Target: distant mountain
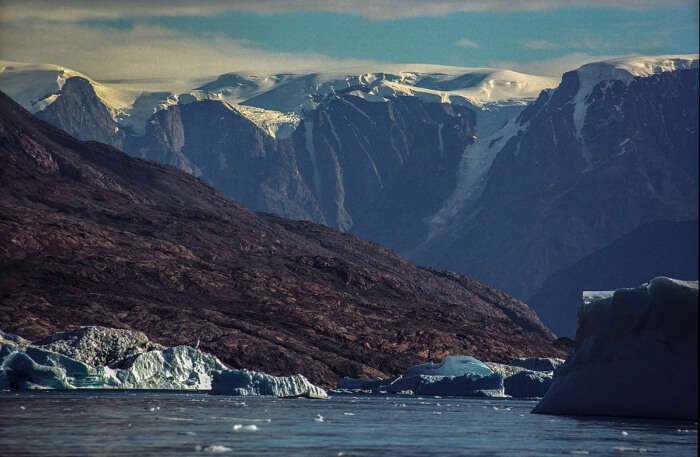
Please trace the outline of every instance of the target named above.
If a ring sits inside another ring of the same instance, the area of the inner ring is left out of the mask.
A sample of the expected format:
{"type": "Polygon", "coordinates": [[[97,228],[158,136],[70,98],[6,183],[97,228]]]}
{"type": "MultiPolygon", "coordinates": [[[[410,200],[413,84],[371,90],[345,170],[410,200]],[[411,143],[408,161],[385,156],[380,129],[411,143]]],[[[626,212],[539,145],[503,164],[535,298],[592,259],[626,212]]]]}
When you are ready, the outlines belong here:
{"type": "MultiPolygon", "coordinates": [[[[440,210],[425,220],[428,235],[408,256],[417,262],[465,272],[520,297],[531,297],[550,275],[569,266],[645,224],[659,220],[680,221],[698,219],[698,56],[663,56],[655,58],[631,58],[590,64],[565,74],[557,89],[545,91],[517,117],[497,132],[466,149],[458,173],[456,189],[440,210]]],[[[390,237],[374,239],[393,247],[390,237]]],[[[697,251],[688,250],[688,256],[697,260],[697,251]]],[[[401,233],[393,232],[392,238],[401,238],[401,233]]],[[[586,285],[586,277],[580,277],[581,286],[586,285]]]]}
{"type": "Polygon", "coordinates": [[[466,273],[528,300],[549,278],[640,227],[651,222],[696,220],[698,211],[698,56],[637,56],[589,64],[563,75],[561,82],[505,70],[403,65],[298,74],[259,75],[236,73],[223,75],[182,94],[150,93],[126,95],[74,72],[17,65],[0,65],[0,88],[8,87],[46,119],[82,138],[95,138],[122,147],[131,155],[174,165],[204,179],[226,195],[256,210],[325,224],[393,248],[418,263],[466,273]],[[48,89],[39,91],[19,76],[25,71],[48,89]],[[70,77],[86,79],[89,83],[73,83],[70,77]]]}
{"type": "Polygon", "coordinates": [[[79,76],[75,76],[67,79],[59,91],[55,101],[36,113],[37,117],[82,139],[96,140],[122,148],[126,137],[125,132],[121,130],[109,109],[98,96],[89,80],[79,76]]]}
{"type": "Polygon", "coordinates": [[[577,311],[584,290],[615,290],[617,284],[630,287],[643,283],[651,278],[664,275],[689,280],[698,278],[698,220],[677,222],[658,221],[645,224],[573,264],[551,275],[528,301],[544,322],[558,335],[571,337],[575,336],[577,311]]]}
{"type": "Polygon", "coordinates": [[[158,342],[172,345],[197,343],[234,367],[246,367],[276,374],[305,373],[312,381],[332,386],[340,376],[383,376],[403,372],[409,365],[455,353],[469,353],[484,360],[505,361],[523,355],[564,356],[564,351],[555,346],[552,334],[523,302],[461,275],[418,267],[380,246],[320,225],[254,213],[227,199],[196,178],[177,169],[134,158],[102,143],[80,141],[34,117],[0,92],[0,269],[0,329],[35,339],[74,325],[100,325],[141,330],[158,342]]]}

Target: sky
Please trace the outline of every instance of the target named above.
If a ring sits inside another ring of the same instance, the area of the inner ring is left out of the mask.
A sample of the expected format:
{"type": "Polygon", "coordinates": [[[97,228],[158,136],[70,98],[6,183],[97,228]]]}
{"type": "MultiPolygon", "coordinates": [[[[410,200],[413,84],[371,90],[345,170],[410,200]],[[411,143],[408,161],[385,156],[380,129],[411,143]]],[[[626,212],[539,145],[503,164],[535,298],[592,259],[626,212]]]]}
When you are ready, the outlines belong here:
{"type": "Polygon", "coordinates": [[[98,80],[181,80],[204,79],[231,71],[268,72],[323,70],[359,65],[374,66],[384,63],[415,63],[475,67],[503,67],[529,73],[557,76],[584,63],[616,56],[640,54],[685,54],[698,52],[698,7],[696,1],[678,0],[657,1],[643,0],[421,0],[284,0],[199,0],[110,1],[92,0],[0,0],[0,59],[61,65],[81,71],[98,80]]]}

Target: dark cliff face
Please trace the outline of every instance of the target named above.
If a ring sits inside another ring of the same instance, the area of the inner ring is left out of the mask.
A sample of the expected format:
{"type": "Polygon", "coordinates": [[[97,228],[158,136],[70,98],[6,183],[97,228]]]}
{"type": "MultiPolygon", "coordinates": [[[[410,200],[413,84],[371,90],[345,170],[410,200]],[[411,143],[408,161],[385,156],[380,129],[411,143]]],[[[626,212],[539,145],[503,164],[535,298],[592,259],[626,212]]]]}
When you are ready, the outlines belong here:
{"type": "Polygon", "coordinates": [[[109,144],[119,148],[123,147],[126,135],[121,131],[109,111],[99,98],[88,80],[77,76],[67,79],[56,100],[35,115],[39,118],[46,121],[80,139],[95,140],[109,144]]]}
{"type": "Polygon", "coordinates": [[[226,199],[198,179],[173,168],[130,157],[102,143],[81,142],[38,120],[0,93],[0,226],[0,329],[35,339],[75,325],[100,325],[141,330],[161,344],[200,344],[232,366],[256,369],[275,374],[303,373],[315,382],[331,385],[342,375],[365,376],[396,374],[412,364],[452,353],[468,353],[485,360],[507,361],[510,357],[532,355],[564,356],[552,343],[552,335],[526,305],[501,292],[463,276],[416,267],[389,250],[323,226],[255,213],[226,199]]]}
{"type": "Polygon", "coordinates": [[[369,102],[351,95],[342,95],[329,98],[316,109],[307,114],[292,138],[301,174],[319,203],[327,223],[345,231],[349,231],[377,240],[379,232],[390,230],[405,218],[415,218],[431,214],[454,185],[456,167],[465,145],[473,141],[475,118],[474,112],[464,107],[435,103],[425,103],[413,97],[396,97],[387,102],[369,102]]]}
{"type": "Polygon", "coordinates": [[[458,239],[429,252],[416,260],[470,274],[520,297],[530,297],[549,275],[598,250],[641,225],[658,220],[696,220],[698,208],[698,70],[681,70],[632,80],[628,84],[621,81],[604,81],[593,87],[582,124],[577,127],[575,98],[579,88],[578,73],[566,73],[558,90],[545,93],[522,113],[521,121],[527,127],[507,143],[494,159],[482,196],[468,214],[463,214],[458,239]]]}
{"type": "Polygon", "coordinates": [[[464,107],[424,102],[412,97],[398,97],[386,102],[368,102],[354,95],[329,96],[315,109],[307,113],[292,137],[276,141],[239,113],[217,101],[203,101],[171,107],[155,114],[148,123],[144,137],[131,139],[126,148],[130,154],[173,165],[201,177],[226,195],[256,210],[271,212],[282,216],[315,221],[346,231],[354,231],[375,240],[406,220],[431,214],[454,186],[455,170],[465,145],[473,141],[475,118],[474,112],[464,107]]]}
{"type": "Polygon", "coordinates": [[[294,151],[280,144],[235,110],[220,102],[205,100],[171,107],[154,114],[147,124],[145,136],[132,138],[127,145],[127,152],[136,156],[175,166],[202,178],[225,195],[255,210],[271,212],[287,217],[325,222],[316,202],[297,170],[294,151]]]}

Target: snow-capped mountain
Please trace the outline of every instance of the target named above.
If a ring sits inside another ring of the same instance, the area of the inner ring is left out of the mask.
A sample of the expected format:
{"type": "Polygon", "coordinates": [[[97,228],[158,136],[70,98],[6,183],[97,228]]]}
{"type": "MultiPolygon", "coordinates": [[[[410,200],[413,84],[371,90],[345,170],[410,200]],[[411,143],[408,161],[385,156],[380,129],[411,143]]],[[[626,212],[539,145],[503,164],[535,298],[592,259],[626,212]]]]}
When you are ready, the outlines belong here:
{"type": "MultiPolygon", "coordinates": [[[[118,127],[137,134],[143,134],[148,119],[156,112],[177,104],[189,103],[195,100],[218,100],[235,106],[238,111],[273,137],[282,138],[289,137],[299,123],[303,113],[314,109],[322,98],[336,91],[352,88],[360,88],[355,94],[369,101],[386,101],[386,97],[415,96],[427,102],[461,104],[475,108],[478,113],[482,134],[488,133],[515,115],[544,88],[556,87],[557,79],[489,68],[472,68],[426,65],[385,65],[380,68],[353,67],[327,72],[269,74],[227,73],[185,92],[144,90],[135,85],[112,84],[100,83],[77,71],[59,66],[0,61],[0,88],[32,113],[39,113],[61,97],[64,83],[74,76],[86,80],[95,92],[94,101],[102,104],[118,127]]],[[[61,126],[80,138],[106,140],[106,132],[91,137],[89,131],[96,128],[71,129],[70,122],[61,126]]],[[[120,146],[123,142],[118,138],[108,142],[120,146]]]]}
{"type": "Polygon", "coordinates": [[[72,77],[77,77],[87,80],[93,88],[100,100],[116,119],[134,103],[140,91],[120,89],[96,82],[86,75],[65,67],[47,64],[32,64],[20,62],[0,61],[0,89],[33,114],[44,109],[58,98],[65,83],[72,77]]]}
{"type": "MultiPolygon", "coordinates": [[[[564,74],[560,85],[555,90],[546,90],[518,116],[497,132],[466,149],[459,168],[455,190],[436,213],[424,220],[425,236],[409,257],[420,262],[465,272],[527,299],[549,276],[610,243],[641,225],[658,220],[696,220],[698,203],[698,57],[693,55],[627,58],[590,64],[564,74]]],[[[401,228],[397,227],[392,239],[401,239],[401,228]]],[[[391,239],[376,239],[392,246],[391,239]]],[[[549,321],[555,331],[563,327],[549,321]]]]}

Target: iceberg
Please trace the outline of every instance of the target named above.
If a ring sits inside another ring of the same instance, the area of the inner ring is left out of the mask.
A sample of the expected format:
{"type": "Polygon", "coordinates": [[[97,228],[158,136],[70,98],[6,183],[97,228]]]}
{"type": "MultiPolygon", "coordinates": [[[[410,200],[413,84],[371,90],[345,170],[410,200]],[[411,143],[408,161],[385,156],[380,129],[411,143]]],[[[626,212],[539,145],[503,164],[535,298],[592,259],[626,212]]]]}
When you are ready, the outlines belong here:
{"type": "Polygon", "coordinates": [[[504,384],[503,377],[496,372],[486,376],[482,376],[477,374],[466,374],[462,376],[430,376],[420,375],[418,383],[414,391],[416,395],[464,396],[504,397],[504,384]]]}
{"type": "Polygon", "coordinates": [[[214,356],[187,346],[180,346],[162,349],[151,349],[161,346],[151,342],[140,332],[99,327],[82,327],[70,332],[62,332],[34,344],[8,333],[0,333],[0,388],[24,390],[35,389],[152,389],[175,390],[210,390],[213,374],[229,369],[214,356]]]}
{"type": "Polygon", "coordinates": [[[178,390],[211,390],[213,375],[228,369],[218,358],[188,346],[178,346],[139,354],[120,363],[115,371],[115,376],[119,381],[119,388],[126,389],[155,389],[178,390]]]}
{"type": "Polygon", "coordinates": [[[461,355],[446,356],[441,363],[434,363],[430,362],[413,366],[406,370],[406,375],[450,376],[476,375],[481,376],[488,376],[494,373],[486,364],[473,357],[461,355]]]}
{"type": "Polygon", "coordinates": [[[559,366],[563,365],[564,361],[563,359],[555,358],[533,357],[527,358],[515,358],[510,361],[508,365],[522,367],[528,370],[542,372],[554,372],[559,366]]]}
{"type": "Polygon", "coordinates": [[[522,367],[505,364],[501,363],[491,362],[485,362],[486,365],[493,371],[501,374],[503,377],[505,379],[513,375],[522,371],[526,371],[526,369],[522,367]]]}
{"type": "Polygon", "coordinates": [[[304,376],[299,374],[285,377],[278,377],[244,369],[239,370],[228,370],[215,374],[212,384],[210,393],[216,395],[227,395],[250,396],[264,395],[280,397],[328,398],[326,391],[310,383],[304,376]]]}
{"type": "Polygon", "coordinates": [[[523,370],[511,376],[507,377],[504,381],[505,394],[517,398],[522,398],[543,397],[546,393],[550,386],[552,381],[552,376],[551,372],[544,372],[527,370],[523,370]]]}
{"type": "Polygon", "coordinates": [[[110,328],[98,326],[85,326],[63,332],[58,332],[47,338],[31,343],[34,346],[64,355],[92,366],[101,366],[110,365],[138,354],[154,350],[164,349],[164,347],[156,343],[149,341],[146,335],[140,331],[110,328]]]}
{"type": "Polygon", "coordinates": [[[471,396],[504,396],[503,375],[496,373],[485,364],[474,357],[462,355],[446,356],[441,363],[426,363],[413,366],[407,369],[403,384],[414,383],[414,388],[405,390],[412,390],[417,395],[471,396]]]}
{"type": "Polygon", "coordinates": [[[532,412],[550,414],[617,416],[698,420],[698,282],[677,280],[665,277],[658,277],[639,287],[632,289],[619,289],[611,294],[596,294],[584,292],[584,299],[578,314],[578,326],[574,351],[563,365],[555,373],[549,390],[532,412]]]}
{"type": "Polygon", "coordinates": [[[417,395],[466,396],[504,396],[503,374],[492,371],[486,364],[471,356],[456,355],[447,357],[440,363],[426,363],[413,366],[407,369],[404,375],[388,379],[375,378],[371,379],[365,379],[343,378],[338,385],[338,389],[345,390],[369,390],[375,393],[411,393],[417,395]]]}

